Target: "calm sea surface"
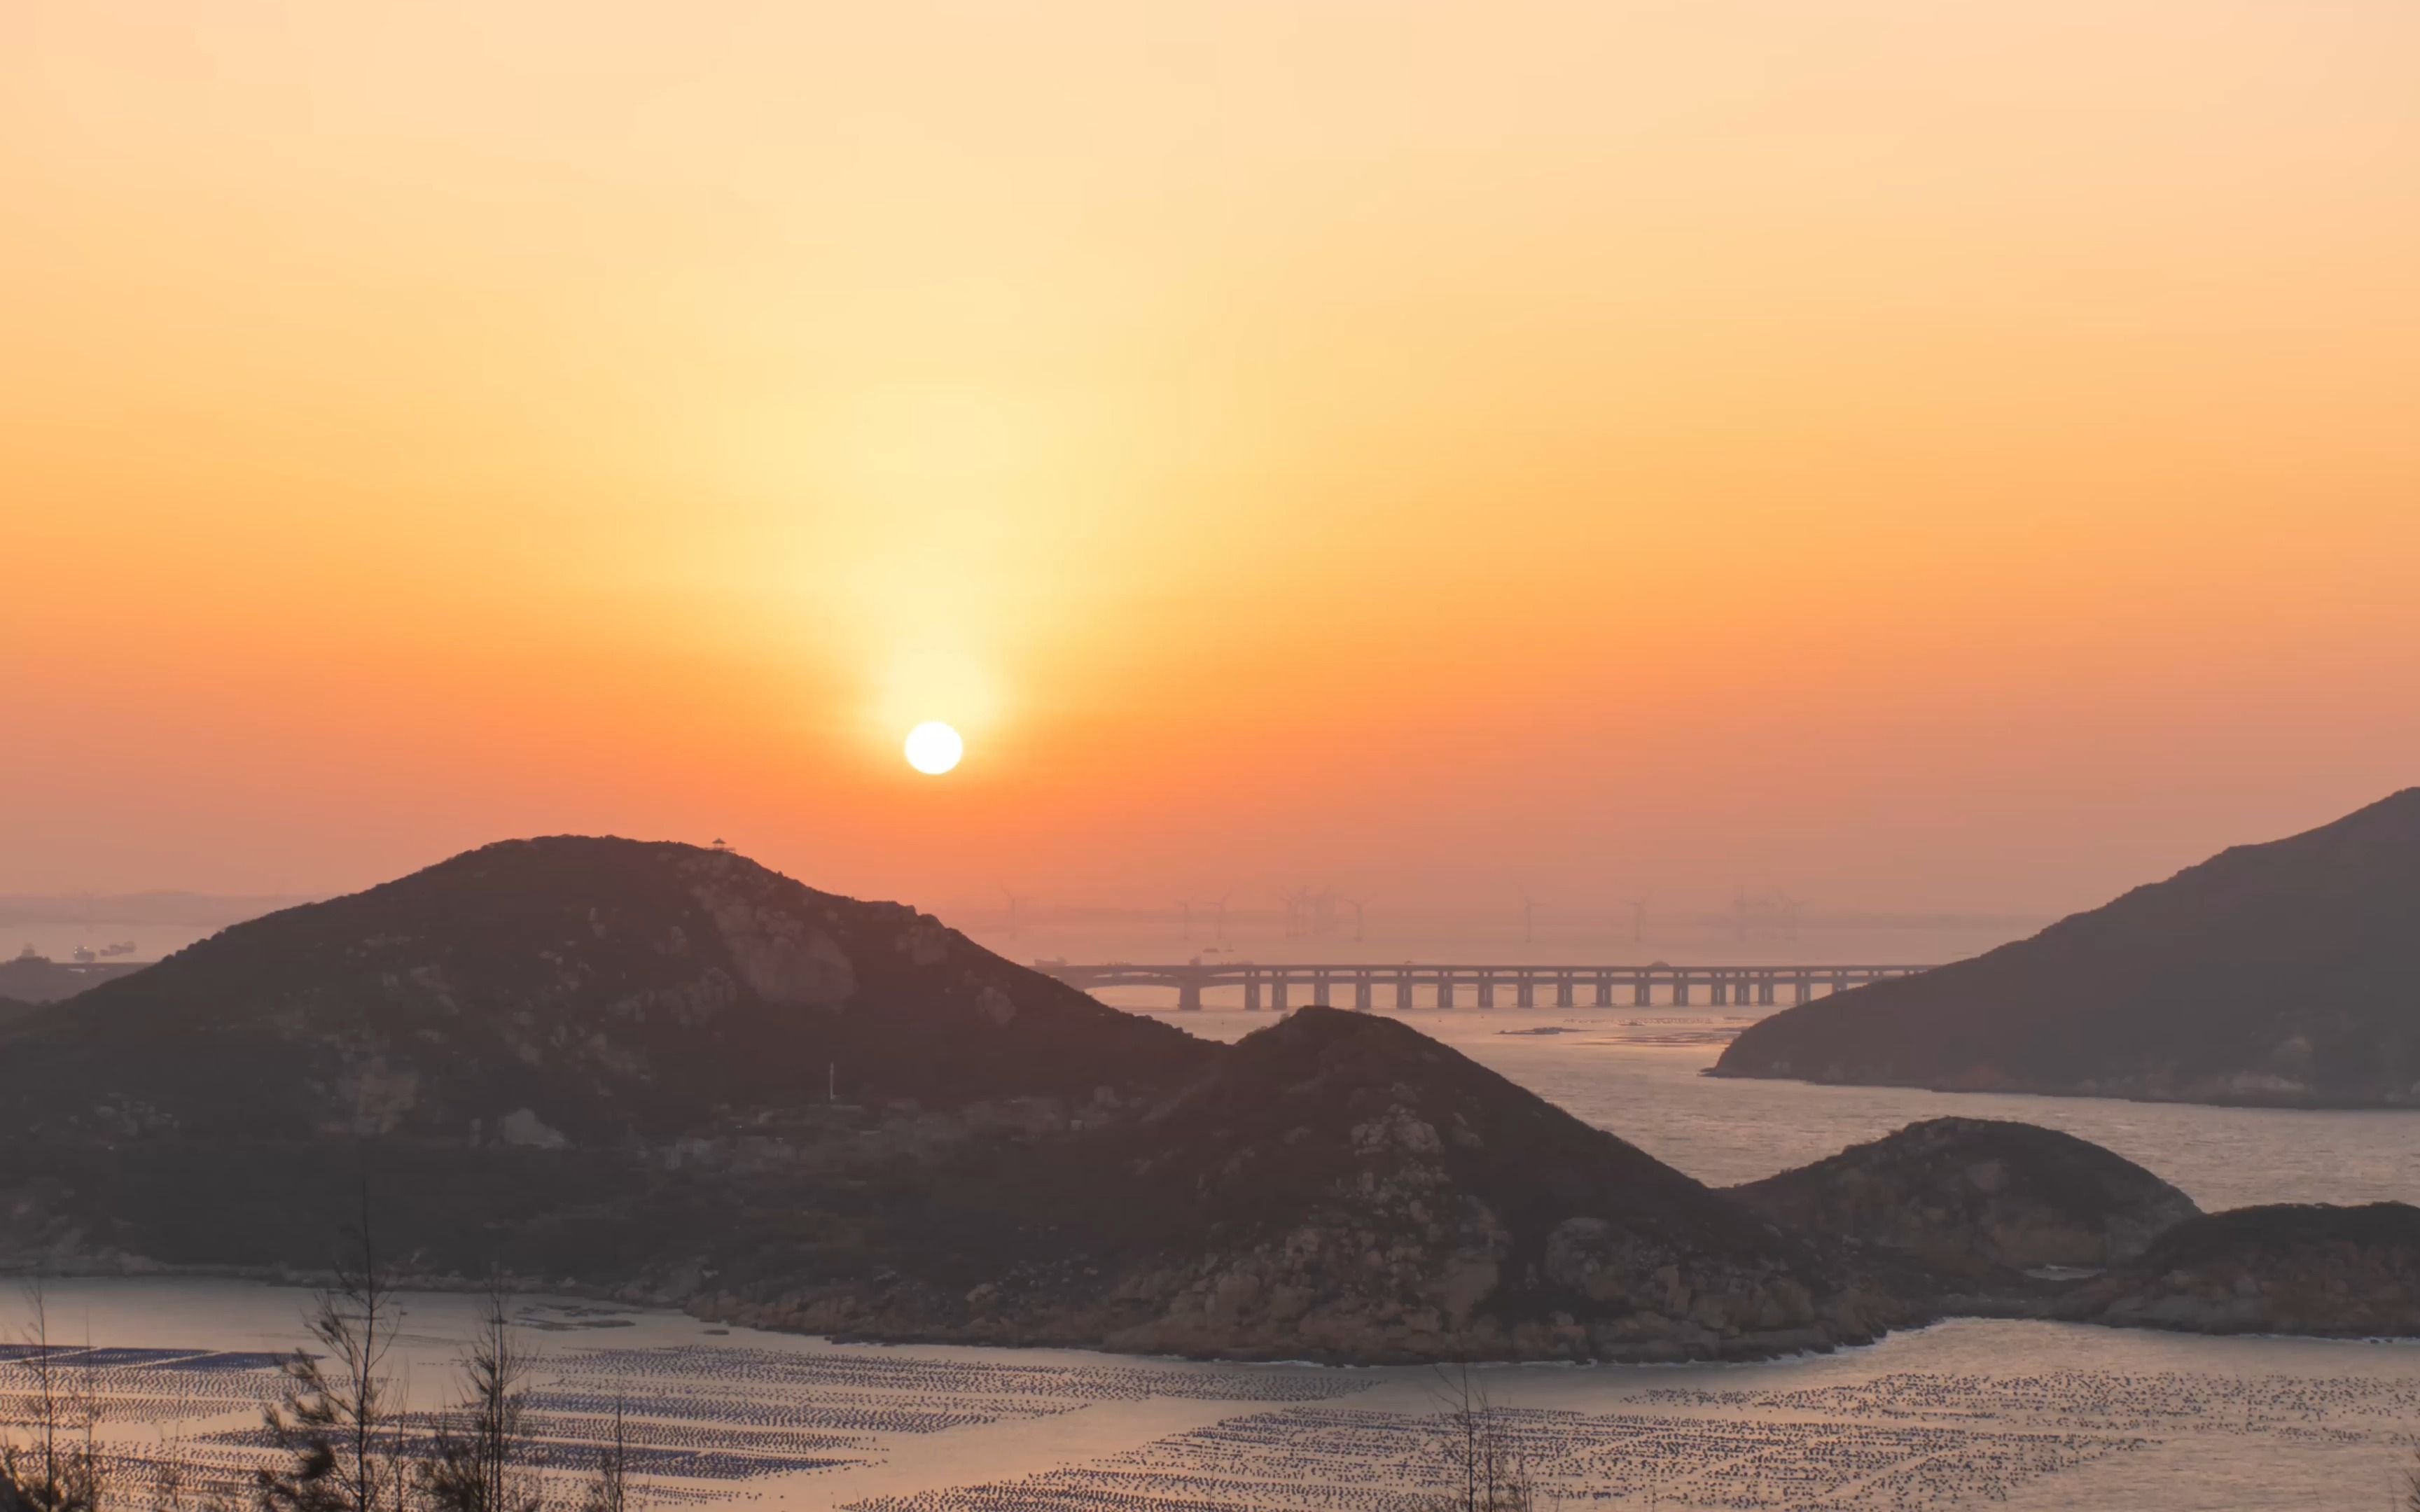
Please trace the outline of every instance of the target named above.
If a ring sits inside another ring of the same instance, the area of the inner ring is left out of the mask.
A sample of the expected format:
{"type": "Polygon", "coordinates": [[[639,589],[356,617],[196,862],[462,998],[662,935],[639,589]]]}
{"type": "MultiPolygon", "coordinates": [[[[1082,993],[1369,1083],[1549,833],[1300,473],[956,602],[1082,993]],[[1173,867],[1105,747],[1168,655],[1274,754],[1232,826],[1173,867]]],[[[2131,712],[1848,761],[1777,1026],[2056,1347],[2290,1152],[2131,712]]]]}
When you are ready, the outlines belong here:
{"type": "MultiPolygon", "coordinates": [[[[2420,1439],[2420,1345],[2184,1336],[1972,1319],[1894,1336],[1871,1348],[1766,1365],[1674,1367],[1495,1367],[1477,1372],[1509,1443],[1550,1501],[1638,1508],[2390,1508],[2420,1439]]],[[[1445,1489],[1435,1379],[1421,1371],[1205,1365],[1069,1352],[856,1347],[707,1327],[685,1317],[533,1298],[516,1305],[540,1363],[535,1421],[566,1493],[617,1403],[632,1421],[649,1504],[863,1508],[863,1512],[1217,1512],[1218,1508],[1401,1512],[1445,1489]]],[[[1943,1111],[2022,1119],[2069,1130],[2141,1161],[2212,1209],[2257,1201],[2420,1199],[2420,1116],[2274,1112],[1710,1081],[1699,1076],[1737,1021],[1720,1012],[1651,1010],[1414,1013],[1413,1022],[1511,1077],[1709,1182],[1747,1180],[1943,1111]]],[[[130,1495],[163,1455],[233,1473],[263,1453],[253,1430],[276,1381],[273,1355],[298,1341],[304,1293],[229,1281],[54,1281],[43,1299],[53,1337],[79,1346],[130,1495]]],[[[442,1407],[457,1387],[451,1358],[472,1318],[465,1298],[414,1295],[393,1364],[418,1407],[442,1407]]],[[[1232,1040],[1268,1019],[1217,1011],[1184,1018],[1193,1031],[1232,1040]]],[[[27,1300],[0,1291],[0,1324],[12,1335],[30,1319],[27,1300]]]]}

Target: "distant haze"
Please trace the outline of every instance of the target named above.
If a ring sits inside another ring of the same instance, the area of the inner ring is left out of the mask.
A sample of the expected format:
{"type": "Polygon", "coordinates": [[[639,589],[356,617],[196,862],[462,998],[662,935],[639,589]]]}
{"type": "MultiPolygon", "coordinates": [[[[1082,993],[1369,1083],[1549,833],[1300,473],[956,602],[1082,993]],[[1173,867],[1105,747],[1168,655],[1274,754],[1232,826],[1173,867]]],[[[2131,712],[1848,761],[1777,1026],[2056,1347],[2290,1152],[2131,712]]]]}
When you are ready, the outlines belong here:
{"type": "Polygon", "coordinates": [[[1523,900],[1616,939],[1626,898],[1703,915],[1776,888],[1815,913],[2040,918],[2090,905],[2236,843],[2305,829],[2420,779],[2420,7],[2374,3],[2054,0],[2029,5],[1129,3],[287,7],[19,0],[0,36],[0,278],[14,294],[0,336],[0,891],[302,895],[351,890],[500,837],[598,832],[731,844],[818,887],[970,915],[1020,897],[1131,910],[1317,888],[1510,929],[1523,900]],[[943,779],[910,772],[899,742],[928,717],[964,732],[965,764],[943,779]]]}

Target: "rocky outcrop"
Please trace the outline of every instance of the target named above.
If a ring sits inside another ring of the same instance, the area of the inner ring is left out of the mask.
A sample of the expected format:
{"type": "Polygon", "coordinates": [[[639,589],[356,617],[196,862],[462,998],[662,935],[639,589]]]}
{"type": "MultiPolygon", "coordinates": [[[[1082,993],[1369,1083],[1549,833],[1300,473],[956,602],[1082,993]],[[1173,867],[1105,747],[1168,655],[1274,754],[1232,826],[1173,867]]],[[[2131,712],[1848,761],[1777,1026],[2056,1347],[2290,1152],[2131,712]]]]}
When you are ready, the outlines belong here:
{"type": "Polygon", "coordinates": [[[2408,790],[2319,829],[2275,842],[2241,847],[2000,949],[1914,977],[1886,980],[1778,1012],[1744,1031],[1720,1056],[1715,1075],[2284,1105],[2420,1106],[2420,788],[2408,790]]]}
{"type": "Polygon", "coordinates": [[[1978,1279],[1996,1272],[2056,1267],[2100,1269],[2133,1259],[2164,1231],[2200,1212],[2189,1197],[2159,1177],[2111,1151],[2064,1133],[2013,1121],[1947,1118],[1919,1122],[1814,1164],[1730,1189],[1730,1195],[1782,1226],[1889,1251],[1950,1275],[1978,1279]]]}
{"type": "Polygon", "coordinates": [[[1590,1127],[1399,1023],[1314,1007],[1245,1040],[1199,1082],[1136,1119],[1052,1151],[1050,1170],[1006,1173],[995,1197],[1063,1242],[1030,1260],[987,1268],[961,1292],[926,1265],[861,1283],[768,1298],[724,1294],[708,1304],[721,1317],[814,1331],[1000,1343],[1094,1343],[1152,1353],[1376,1362],[1453,1358],[1659,1360],[1761,1357],[1870,1337],[1877,1317],[1812,1248],[1611,1135],[1590,1127]]]}
{"type": "Polygon", "coordinates": [[[2077,1320],[2218,1334],[2283,1334],[2348,1337],[2420,1337],[2420,1210],[2398,1202],[2362,1206],[2279,1205],[2235,1210],[2193,1220],[2167,1232],[2134,1262],[2086,1284],[2060,1306],[2058,1315],[2077,1320]]]}

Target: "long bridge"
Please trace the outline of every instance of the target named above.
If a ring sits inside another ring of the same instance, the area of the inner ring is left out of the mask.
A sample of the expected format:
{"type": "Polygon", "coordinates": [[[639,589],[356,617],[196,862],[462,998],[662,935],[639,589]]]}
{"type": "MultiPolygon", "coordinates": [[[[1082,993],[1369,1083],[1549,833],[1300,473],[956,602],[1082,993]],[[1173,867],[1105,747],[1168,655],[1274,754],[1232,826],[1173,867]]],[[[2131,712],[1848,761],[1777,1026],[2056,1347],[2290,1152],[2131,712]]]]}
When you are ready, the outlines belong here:
{"type": "Polygon", "coordinates": [[[1466,999],[1476,1009],[1495,1009],[1507,990],[1515,1008],[1580,1006],[1584,993],[1590,1006],[1692,1005],[1702,987],[1708,1005],[1776,1006],[1786,990],[1791,1004],[1806,1003],[1819,995],[1932,969],[1917,964],[1646,965],[1475,965],[1402,963],[1386,964],[1263,964],[1250,962],[1079,964],[1048,959],[1034,963],[1038,970],[1086,992],[1107,987],[1174,988],[1180,1011],[1200,1011],[1209,988],[1240,988],[1245,1010],[1287,1011],[1295,989],[1308,991],[1311,1004],[1332,1007],[1346,991],[1354,1010],[1372,1011],[1385,995],[1398,1011],[1423,1006],[1452,1010],[1466,999]]]}

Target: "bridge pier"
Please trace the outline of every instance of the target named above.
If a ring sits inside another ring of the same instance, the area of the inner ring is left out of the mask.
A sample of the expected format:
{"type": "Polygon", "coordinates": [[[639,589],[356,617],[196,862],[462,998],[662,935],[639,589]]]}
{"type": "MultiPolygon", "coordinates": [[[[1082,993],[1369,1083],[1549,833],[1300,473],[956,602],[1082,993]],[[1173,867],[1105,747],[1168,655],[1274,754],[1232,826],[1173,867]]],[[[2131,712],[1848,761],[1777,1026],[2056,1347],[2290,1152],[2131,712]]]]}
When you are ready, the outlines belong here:
{"type": "Polygon", "coordinates": [[[1354,1007],[1357,1011],[1370,1012],[1373,1006],[1373,987],[1372,975],[1367,972],[1356,973],[1354,987],[1354,1007]]]}
{"type": "Polygon", "coordinates": [[[1769,973],[1759,978],[1757,988],[1757,1001],[1759,1006],[1772,1006],[1776,1003],[1776,988],[1775,980],[1769,973]]]}
{"type": "Polygon", "coordinates": [[[1273,1011],[1282,1014],[1289,1011],[1288,995],[1289,981],[1283,971],[1273,975],[1271,988],[1271,1007],[1273,1011]]]}
{"type": "Polygon", "coordinates": [[[1436,1005],[1441,1011],[1454,1008],[1454,983],[1451,972],[1440,970],[1436,978],[1436,1005]]]}
{"type": "Polygon", "coordinates": [[[1642,1007],[1651,1006],[1652,1001],[1652,978],[1643,972],[1632,980],[1633,995],[1632,1001],[1634,1006],[1642,1007]]]}
{"type": "Polygon", "coordinates": [[[1495,983],[1493,974],[1483,970],[1478,974],[1477,994],[1477,1008],[1487,1009],[1495,1006],[1495,983]]]}
{"type": "Polygon", "coordinates": [[[1685,975],[1676,974],[1672,980],[1673,1002],[1674,1006],[1688,1006],[1690,1002],[1690,982],[1685,975]]]}
{"type": "Polygon", "coordinates": [[[1247,972],[1245,979],[1245,1010],[1249,1012],[1258,1012],[1262,1006],[1262,983],[1258,971],[1247,972]]]}
{"type": "Polygon", "coordinates": [[[1612,976],[1608,973],[1598,973],[1594,978],[1594,1007],[1614,1007],[1614,988],[1612,976]]]}
{"type": "Polygon", "coordinates": [[[1414,1006],[1414,976],[1407,970],[1398,974],[1395,980],[1396,997],[1395,1004],[1397,1011],[1410,1011],[1414,1006]]]}
{"type": "Polygon", "coordinates": [[[1569,972],[1559,972],[1556,979],[1556,1006],[1559,1008],[1575,1007],[1575,985],[1574,975],[1569,972]]]}
{"type": "Polygon", "coordinates": [[[1312,976],[1313,1006],[1326,1007],[1332,1006],[1329,975],[1326,970],[1316,970],[1312,976]]]}
{"type": "Polygon", "coordinates": [[[1716,1007],[1727,1006],[1728,998],[1728,983],[1726,979],[1719,975],[1714,975],[1709,982],[1709,996],[1710,1004],[1716,1007]]]}
{"type": "Polygon", "coordinates": [[[1807,973],[1797,973],[1792,981],[1793,1004],[1802,1005],[1810,1001],[1812,996],[1812,983],[1807,973]]]}
{"type": "Polygon", "coordinates": [[[1532,972],[1523,971],[1515,976],[1515,1005],[1521,1009],[1535,1008],[1535,980],[1532,972]]]}
{"type": "Polygon", "coordinates": [[[1202,1007],[1201,980],[1196,977],[1187,977],[1180,983],[1178,1006],[1180,1011],[1201,1011],[1202,1007]]]}

